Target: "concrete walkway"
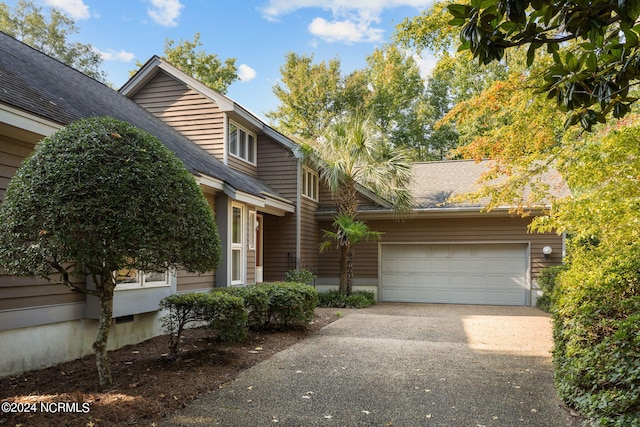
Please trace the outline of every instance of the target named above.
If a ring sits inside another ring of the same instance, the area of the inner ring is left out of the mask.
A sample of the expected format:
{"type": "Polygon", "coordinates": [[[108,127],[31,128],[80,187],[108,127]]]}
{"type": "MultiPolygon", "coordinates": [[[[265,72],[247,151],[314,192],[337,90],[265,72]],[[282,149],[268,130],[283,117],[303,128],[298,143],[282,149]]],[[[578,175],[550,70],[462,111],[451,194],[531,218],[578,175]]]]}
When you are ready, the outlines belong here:
{"type": "Polygon", "coordinates": [[[557,400],[553,384],[550,349],[552,345],[550,317],[536,308],[415,304],[379,304],[371,308],[356,311],[325,327],[316,335],[243,372],[234,382],[195,402],[161,425],[165,427],[176,426],[386,426],[505,426],[564,427],[570,425],[570,417],[557,400]]]}

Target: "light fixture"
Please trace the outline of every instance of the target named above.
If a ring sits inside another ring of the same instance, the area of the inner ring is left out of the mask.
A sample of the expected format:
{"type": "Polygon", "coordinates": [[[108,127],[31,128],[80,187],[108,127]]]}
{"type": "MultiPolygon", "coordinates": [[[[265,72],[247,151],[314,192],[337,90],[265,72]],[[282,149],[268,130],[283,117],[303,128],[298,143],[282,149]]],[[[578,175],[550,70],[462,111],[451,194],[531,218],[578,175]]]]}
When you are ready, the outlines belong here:
{"type": "Polygon", "coordinates": [[[544,255],[545,259],[549,259],[549,257],[553,250],[552,249],[550,246],[545,246],[542,250],[542,251],[544,255]]]}

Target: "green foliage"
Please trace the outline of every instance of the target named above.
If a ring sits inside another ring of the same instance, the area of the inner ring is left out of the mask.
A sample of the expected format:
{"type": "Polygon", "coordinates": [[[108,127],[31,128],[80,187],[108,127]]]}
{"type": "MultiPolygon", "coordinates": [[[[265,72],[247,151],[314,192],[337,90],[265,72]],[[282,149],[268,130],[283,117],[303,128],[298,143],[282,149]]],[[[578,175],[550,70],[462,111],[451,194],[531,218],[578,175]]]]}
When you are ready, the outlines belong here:
{"type": "Polygon", "coordinates": [[[232,83],[237,80],[237,69],[235,64],[236,58],[228,58],[223,62],[214,54],[209,54],[202,50],[197,50],[202,44],[200,41],[200,33],[196,33],[192,42],[188,40],[182,41],[176,45],[174,41],[167,39],[165,43],[164,53],[167,61],[195,79],[220,93],[225,94],[232,83]]]}
{"type": "Polygon", "coordinates": [[[247,314],[243,299],[230,293],[221,292],[203,293],[174,294],[164,298],[160,303],[160,307],[167,312],[162,318],[162,323],[169,337],[170,358],[174,359],[179,356],[179,347],[182,334],[186,326],[193,323],[208,323],[209,327],[217,331],[220,339],[229,342],[245,341],[247,334],[247,314]]]}
{"type": "Polygon", "coordinates": [[[246,310],[248,314],[248,323],[249,327],[260,329],[266,327],[269,315],[269,295],[266,289],[260,286],[252,285],[250,286],[220,288],[216,288],[211,292],[225,292],[241,298],[244,302],[246,310]]]}
{"type": "Polygon", "coordinates": [[[571,126],[579,123],[584,129],[589,130],[597,123],[605,121],[608,114],[618,119],[628,114],[631,105],[638,99],[629,92],[640,76],[640,50],[638,46],[640,27],[636,25],[640,12],[637,2],[598,0],[586,2],[562,1],[554,2],[508,0],[487,0],[447,6],[453,19],[449,23],[460,28],[461,50],[467,49],[483,64],[502,60],[507,49],[519,46],[527,46],[527,65],[533,65],[540,47],[553,56],[553,61],[543,72],[544,83],[539,88],[564,111],[573,111],[565,125],[571,126]]]}
{"type": "Polygon", "coordinates": [[[325,241],[321,243],[320,248],[321,252],[328,250],[334,243],[339,248],[343,246],[352,245],[364,240],[374,239],[375,240],[380,240],[383,233],[370,230],[366,223],[362,221],[356,220],[352,217],[347,215],[338,215],[332,223],[337,231],[323,230],[325,241]]]}
{"type": "Polygon", "coordinates": [[[205,319],[209,322],[209,326],[218,332],[220,339],[227,342],[240,342],[246,340],[248,328],[248,316],[245,307],[245,302],[243,298],[227,293],[214,292],[207,294],[210,300],[209,304],[205,307],[205,319]]]}
{"type": "Polygon", "coordinates": [[[32,0],[20,0],[12,11],[5,3],[0,3],[0,30],[30,46],[102,82],[106,82],[106,75],[100,68],[102,61],[101,55],[92,45],[69,41],[71,35],[78,33],[78,29],[72,19],[56,8],[52,8],[49,16],[44,15],[41,7],[38,7],[32,0]]]}
{"type": "Polygon", "coordinates": [[[319,293],[319,299],[318,306],[321,307],[348,308],[365,308],[375,304],[375,296],[374,292],[368,291],[353,291],[350,295],[346,295],[338,290],[333,290],[331,291],[319,293]]]}
{"type": "Polygon", "coordinates": [[[638,426],[640,418],[640,334],[638,327],[640,320],[640,248],[635,244],[612,253],[607,248],[588,246],[574,247],[570,268],[560,276],[554,296],[554,348],[553,355],[557,388],[560,396],[565,402],[592,420],[594,425],[607,426],[638,426]]]}
{"type": "Polygon", "coordinates": [[[314,318],[318,300],[318,293],[315,288],[305,284],[298,283],[277,282],[273,283],[264,283],[255,286],[265,289],[269,297],[269,310],[267,323],[277,327],[293,325],[306,325],[314,318]]]}
{"type": "Polygon", "coordinates": [[[566,265],[558,265],[545,268],[538,273],[538,284],[543,291],[543,295],[537,299],[537,307],[547,312],[552,312],[552,297],[555,287],[557,278],[560,273],[566,270],[566,265]]]}
{"type": "Polygon", "coordinates": [[[316,277],[311,271],[304,269],[297,269],[295,270],[290,270],[285,273],[285,282],[290,282],[301,283],[309,285],[312,285],[316,277]]]}

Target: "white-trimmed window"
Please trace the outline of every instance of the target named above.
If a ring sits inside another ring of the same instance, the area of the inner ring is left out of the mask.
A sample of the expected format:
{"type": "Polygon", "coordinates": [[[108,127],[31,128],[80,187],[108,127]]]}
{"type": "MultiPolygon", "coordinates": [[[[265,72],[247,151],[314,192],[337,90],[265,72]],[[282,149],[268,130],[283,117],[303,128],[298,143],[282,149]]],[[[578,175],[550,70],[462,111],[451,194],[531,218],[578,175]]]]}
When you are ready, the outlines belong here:
{"type": "Polygon", "coordinates": [[[115,272],[117,289],[130,289],[146,287],[169,286],[169,272],[148,272],[146,273],[136,269],[130,268],[119,270],[115,272]]]}
{"type": "Polygon", "coordinates": [[[233,122],[229,122],[229,131],[228,133],[229,149],[230,154],[239,158],[252,164],[256,164],[256,144],[257,138],[255,134],[240,126],[233,122]]]}
{"type": "Polygon", "coordinates": [[[234,285],[244,283],[244,230],[244,222],[243,207],[240,205],[232,205],[231,220],[231,284],[234,285]]]}
{"type": "Polygon", "coordinates": [[[318,200],[318,173],[305,166],[302,171],[302,195],[316,201],[318,200]]]}

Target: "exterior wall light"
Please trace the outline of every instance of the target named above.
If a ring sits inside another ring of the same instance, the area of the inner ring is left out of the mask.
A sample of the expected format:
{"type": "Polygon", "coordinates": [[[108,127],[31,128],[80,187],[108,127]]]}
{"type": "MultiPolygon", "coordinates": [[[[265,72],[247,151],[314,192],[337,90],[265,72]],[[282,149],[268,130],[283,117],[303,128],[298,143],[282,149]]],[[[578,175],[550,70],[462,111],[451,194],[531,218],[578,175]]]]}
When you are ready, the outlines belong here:
{"type": "Polygon", "coordinates": [[[546,259],[548,260],[550,255],[552,252],[553,251],[551,247],[549,246],[545,246],[542,250],[543,253],[545,258],[546,259]]]}

